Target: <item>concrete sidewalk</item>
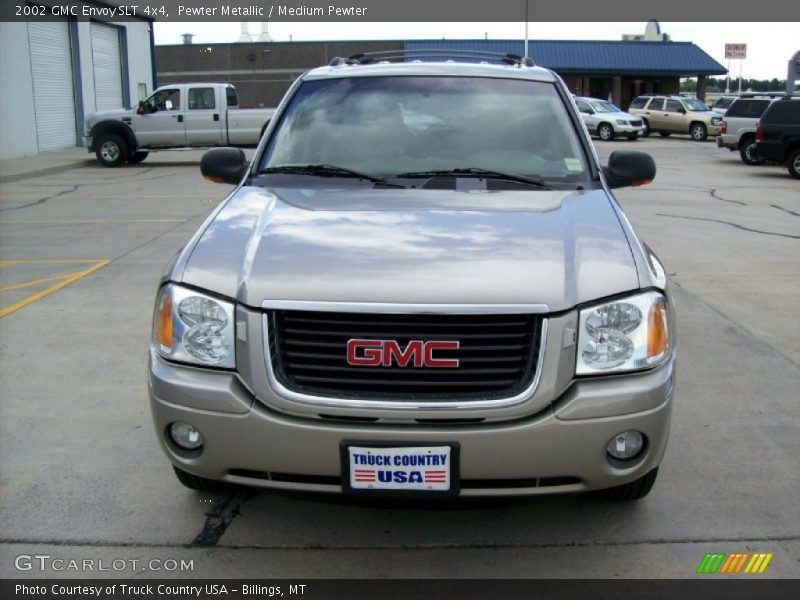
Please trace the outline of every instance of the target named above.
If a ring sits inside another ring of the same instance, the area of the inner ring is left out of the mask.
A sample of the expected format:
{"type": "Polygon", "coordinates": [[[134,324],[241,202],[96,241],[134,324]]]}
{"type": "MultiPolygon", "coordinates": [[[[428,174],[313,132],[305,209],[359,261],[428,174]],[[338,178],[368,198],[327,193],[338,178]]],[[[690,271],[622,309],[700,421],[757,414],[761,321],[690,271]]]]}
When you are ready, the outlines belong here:
{"type": "Polygon", "coordinates": [[[94,155],[89,153],[83,147],[77,147],[56,151],[44,152],[34,156],[12,159],[0,160],[0,183],[11,182],[36,176],[56,173],[84,166],[95,161],[94,155]]]}

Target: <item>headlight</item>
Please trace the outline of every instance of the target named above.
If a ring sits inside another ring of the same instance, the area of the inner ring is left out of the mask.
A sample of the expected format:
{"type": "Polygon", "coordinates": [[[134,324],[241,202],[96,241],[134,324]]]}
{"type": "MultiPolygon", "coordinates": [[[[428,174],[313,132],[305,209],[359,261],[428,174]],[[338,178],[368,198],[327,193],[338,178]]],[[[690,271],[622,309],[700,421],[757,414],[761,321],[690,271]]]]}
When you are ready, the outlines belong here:
{"type": "Polygon", "coordinates": [[[169,359],[203,365],[230,368],[235,368],[234,321],[234,304],[169,283],[160,290],[157,298],[153,330],[153,347],[162,356],[169,359]]]}
{"type": "Polygon", "coordinates": [[[582,310],[580,314],[576,374],[581,375],[625,371],[654,367],[668,358],[670,349],[666,300],[662,294],[655,292],[648,292],[582,310]]]}
{"type": "Polygon", "coordinates": [[[629,124],[627,120],[623,119],[617,119],[616,122],[619,125],[627,125],[629,124]]]}

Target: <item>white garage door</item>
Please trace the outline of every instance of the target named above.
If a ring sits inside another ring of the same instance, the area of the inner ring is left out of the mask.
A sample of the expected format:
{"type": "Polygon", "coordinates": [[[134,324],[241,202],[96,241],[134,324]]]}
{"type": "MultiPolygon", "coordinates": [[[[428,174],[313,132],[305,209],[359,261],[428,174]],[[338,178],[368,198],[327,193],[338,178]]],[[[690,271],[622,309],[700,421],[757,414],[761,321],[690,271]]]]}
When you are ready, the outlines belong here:
{"type": "Polygon", "coordinates": [[[28,25],[29,41],[32,70],[36,127],[39,151],[61,149],[76,145],[75,100],[74,95],[72,57],[69,28],[66,21],[30,21],[28,25]]]}
{"type": "Polygon", "coordinates": [[[96,110],[100,111],[123,108],[123,96],[120,43],[119,31],[116,27],[95,23],[91,23],[91,29],[93,66],[96,102],[96,110]]]}

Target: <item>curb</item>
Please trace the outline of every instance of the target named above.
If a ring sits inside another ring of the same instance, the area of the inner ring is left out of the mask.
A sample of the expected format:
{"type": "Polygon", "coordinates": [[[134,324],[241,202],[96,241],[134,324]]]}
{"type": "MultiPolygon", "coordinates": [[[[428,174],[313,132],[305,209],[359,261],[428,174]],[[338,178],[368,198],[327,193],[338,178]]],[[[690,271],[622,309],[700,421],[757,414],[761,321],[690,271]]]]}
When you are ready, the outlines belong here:
{"type": "Polygon", "coordinates": [[[54,174],[71,170],[87,166],[93,163],[94,159],[86,159],[66,164],[36,169],[19,173],[6,175],[0,174],[0,184],[13,182],[43,175],[54,174]]]}

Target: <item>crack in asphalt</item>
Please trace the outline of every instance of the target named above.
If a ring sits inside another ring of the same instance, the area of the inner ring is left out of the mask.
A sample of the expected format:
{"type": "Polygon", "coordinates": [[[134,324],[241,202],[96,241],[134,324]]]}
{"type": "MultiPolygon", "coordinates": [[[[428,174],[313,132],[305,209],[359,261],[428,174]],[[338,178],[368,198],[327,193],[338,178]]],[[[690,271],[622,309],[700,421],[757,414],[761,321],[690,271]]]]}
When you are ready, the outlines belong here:
{"type": "MultiPolygon", "coordinates": [[[[381,550],[429,550],[496,549],[553,548],[588,547],[617,547],[651,545],[735,543],[752,542],[760,543],[800,541],[800,535],[751,537],[743,536],[730,537],[684,538],[660,538],[648,540],[614,541],[589,540],[558,542],[479,542],[462,544],[455,542],[412,544],[381,544],[367,545],[345,544],[214,544],[214,549],[247,550],[330,550],[334,551],[381,550]]],[[[135,548],[208,548],[205,544],[152,543],[93,541],[45,540],[15,538],[13,539],[0,539],[0,544],[51,545],[55,546],[135,548]]]]}
{"type": "Polygon", "coordinates": [[[243,490],[230,493],[222,503],[216,506],[208,513],[202,531],[186,546],[190,548],[201,547],[216,547],[219,541],[235,518],[241,514],[241,506],[256,495],[254,491],[248,490],[243,490]]]}
{"type": "MultiPolygon", "coordinates": [[[[714,198],[723,201],[740,205],[747,206],[745,202],[735,200],[727,199],[717,195],[719,188],[712,188],[709,193],[714,198]]],[[[738,189],[736,188],[724,188],[727,189],[738,189]]]]}
{"type": "Polygon", "coordinates": [[[738,229],[759,234],[772,236],[783,237],[793,239],[800,239],[800,235],[785,234],[754,229],[731,222],[719,219],[696,217],[660,213],[656,213],[656,216],[700,221],[713,222],[732,226],[738,229]]]}
{"type": "Polygon", "coordinates": [[[780,206],[779,205],[771,204],[770,206],[777,209],[785,212],[790,214],[794,216],[800,217],[800,213],[798,213],[780,206]]]}
{"type": "Polygon", "coordinates": [[[69,193],[77,191],[82,185],[73,185],[70,189],[66,189],[41,199],[33,201],[23,205],[10,207],[0,208],[0,212],[23,209],[39,205],[63,195],[69,193]]]}

